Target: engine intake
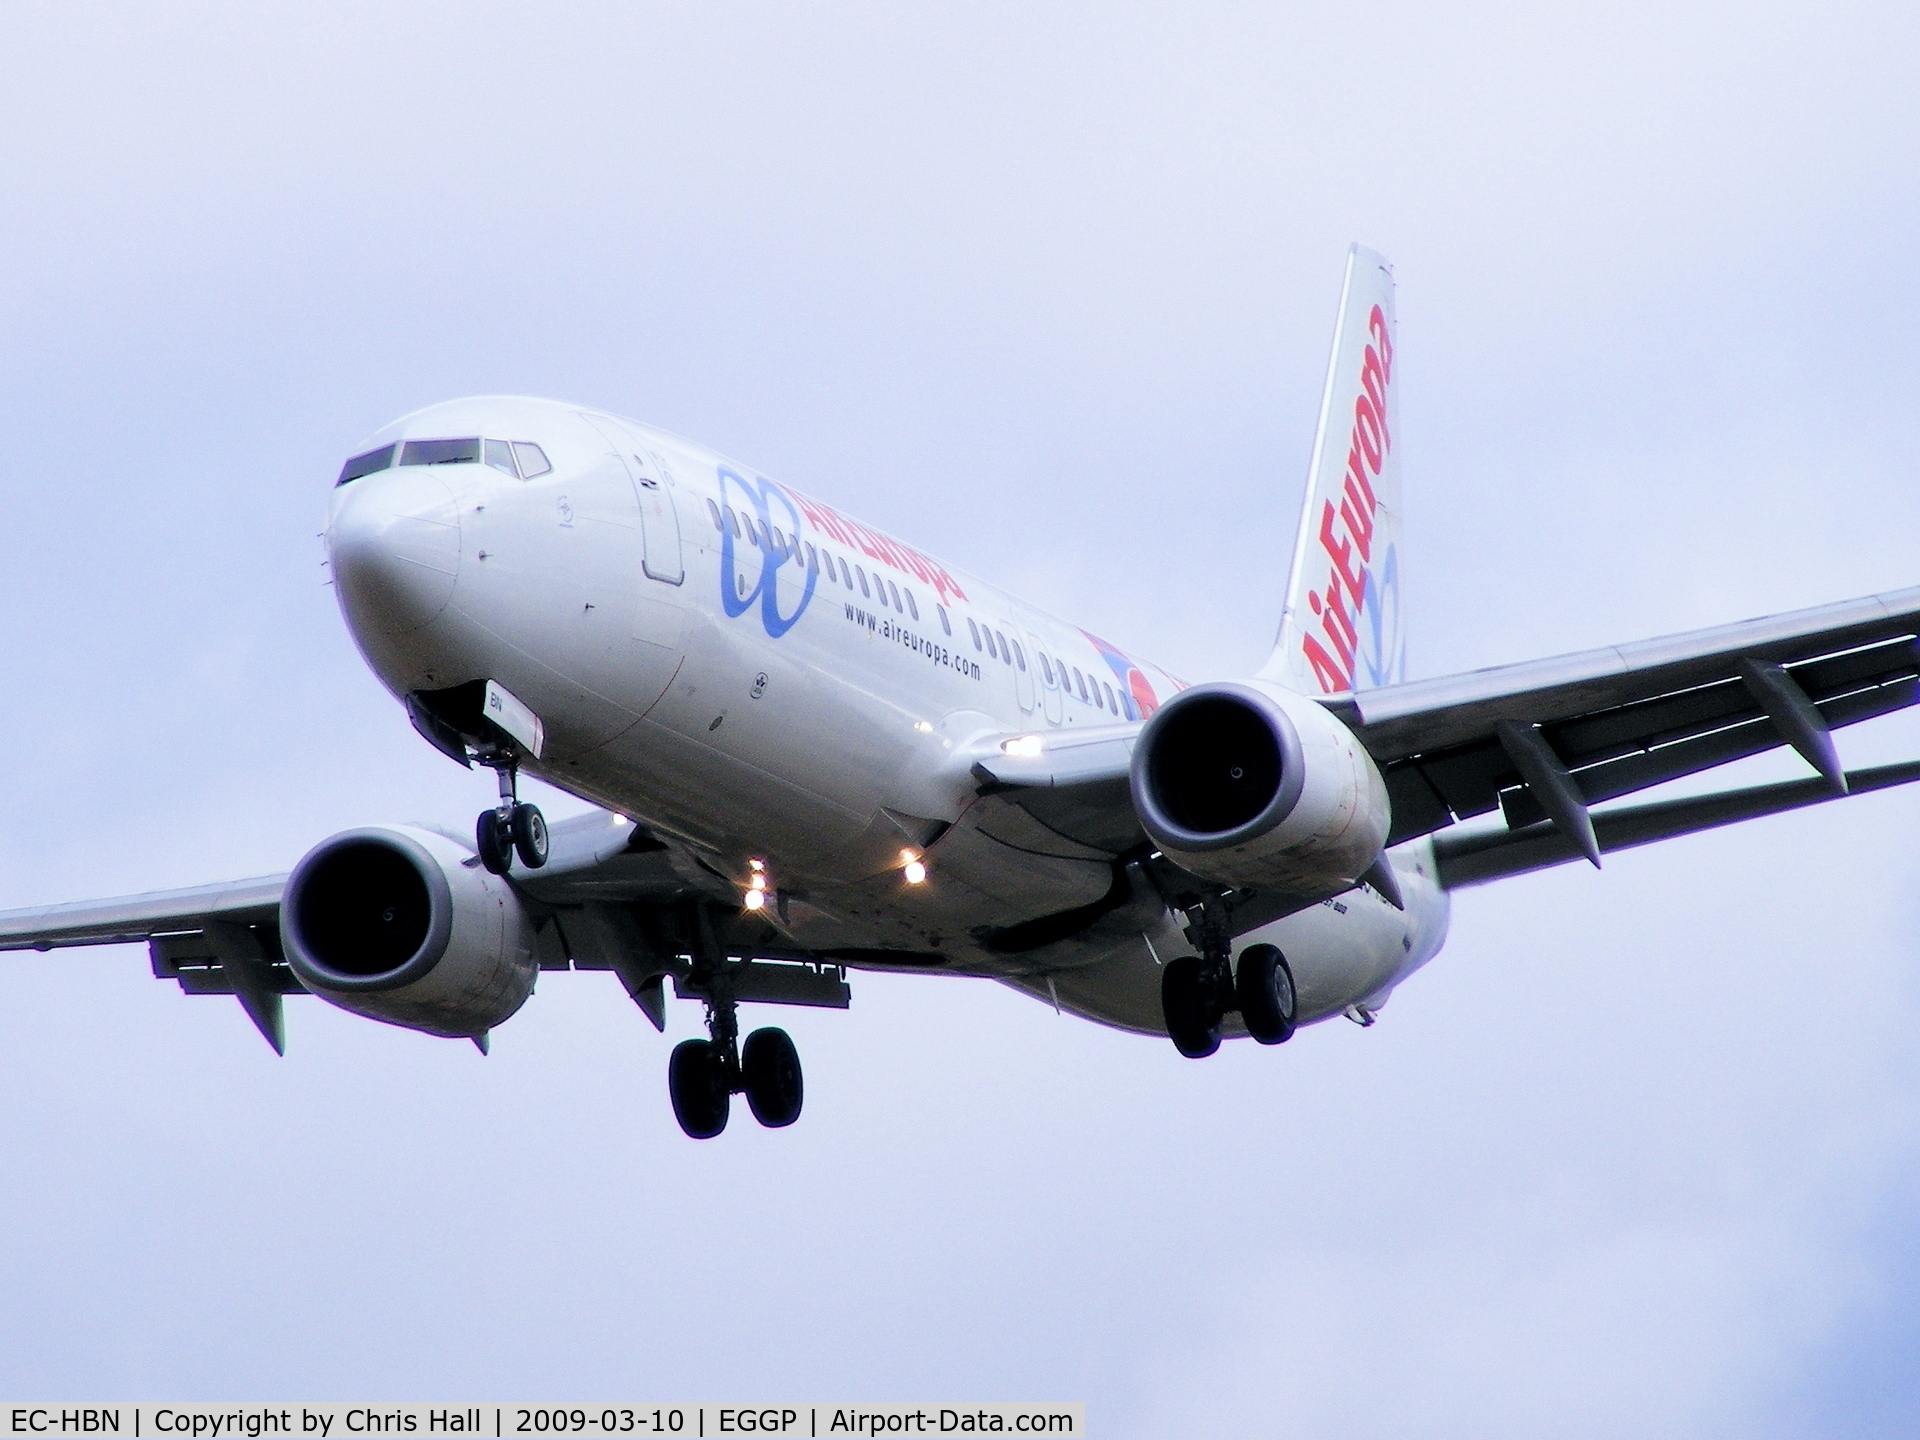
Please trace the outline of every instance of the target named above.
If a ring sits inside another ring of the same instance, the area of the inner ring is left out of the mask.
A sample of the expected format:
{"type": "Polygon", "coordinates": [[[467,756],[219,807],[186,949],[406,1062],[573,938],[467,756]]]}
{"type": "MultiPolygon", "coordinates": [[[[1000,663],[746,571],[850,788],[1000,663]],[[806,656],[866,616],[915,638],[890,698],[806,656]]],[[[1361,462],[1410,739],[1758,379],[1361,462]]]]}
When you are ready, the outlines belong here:
{"type": "Polygon", "coordinates": [[[398,1025],[444,1036],[477,1036],[516,1013],[531,992],[537,973],[534,928],[515,894],[498,878],[466,864],[470,852],[443,836],[416,826],[358,828],[332,837],[308,852],[289,877],[281,905],[282,941],[289,965],[310,991],[343,1009],[398,1025]]]}
{"type": "Polygon", "coordinates": [[[1262,681],[1212,683],[1190,688],[1171,699],[1148,721],[1135,748],[1131,777],[1133,803],[1150,837],[1175,863],[1215,883],[1285,890],[1315,898],[1349,889],[1378,857],[1388,832],[1390,812],[1385,786],[1370,757],[1349,729],[1311,700],[1262,681]]]}

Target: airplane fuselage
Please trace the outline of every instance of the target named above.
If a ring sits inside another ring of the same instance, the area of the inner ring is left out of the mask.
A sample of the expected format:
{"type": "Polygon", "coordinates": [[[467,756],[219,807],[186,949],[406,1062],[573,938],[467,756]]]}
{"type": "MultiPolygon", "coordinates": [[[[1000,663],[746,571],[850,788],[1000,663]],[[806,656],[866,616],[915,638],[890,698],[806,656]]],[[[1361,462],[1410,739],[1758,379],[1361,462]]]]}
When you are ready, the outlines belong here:
{"type": "MultiPolygon", "coordinates": [[[[1010,736],[1130,730],[1184,685],[1163,670],[753,471],[674,436],[557,402],[498,398],[451,402],[405,417],[369,442],[389,463],[336,486],[326,531],[335,583],[351,633],[378,677],[397,697],[442,695],[492,679],[538,715],[544,736],[524,771],[678,841],[745,897],[759,875],[775,900],[770,917],[799,949],[918,958],[950,972],[994,976],[1104,1023],[1160,1034],[1159,965],[1193,948],[1161,898],[1138,892],[1115,904],[1111,857],[1013,816],[979,824],[976,760],[1010,736]],[[1042,915],[1081,911],[1094,917],[1070,935],[1014,949],[990,938],[1042,915]],[[448,441],[452,448],[407,450],[410,441],[448,441]]],[[[1391,851],[1405,909],[1357,888],[1239,938],[1279,945],[1294,969],[1301,1022],[1370,1010],[1444,942],[1448,908],[1424,840],[1391,851]]]]}

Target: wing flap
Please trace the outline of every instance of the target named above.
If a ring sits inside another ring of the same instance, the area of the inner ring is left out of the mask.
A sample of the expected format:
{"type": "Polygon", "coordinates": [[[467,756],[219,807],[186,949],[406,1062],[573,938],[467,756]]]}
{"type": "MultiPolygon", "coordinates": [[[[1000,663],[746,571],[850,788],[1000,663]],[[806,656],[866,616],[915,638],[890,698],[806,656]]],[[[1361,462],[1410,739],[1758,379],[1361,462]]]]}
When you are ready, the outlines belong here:
{"type": "MultiPolygon", "coordinates": [[[[1596,812],[1592,815],[1600,852],[1609,853],[1842,798],[1823,777],[1596,812]]],[[[1433,844],[1439,882],[1447,889],[1463,888],[1584,858],[1576,841],[1545,822],[1518,830],[1436,835],[1433,844]]],[[[1920,762],[1906,762],[1847,773],[1847,795],[1856,795],[1920,781],[1920,762]]]]}
{"type": "Polygon", "coordinates": [[[1511,831],[1533,826],[1547,815],[1497,736],[1501,723],[1535,727],[1587,805],[1595,805],[1787,744],[1832,755],[1825,733],[1909,706],[1920,700],[1920,588],[1638,644],[1358,694],[1334,702],[1381,764],[1394,806],[1391,844],[1499,809],[1511,831]]]}

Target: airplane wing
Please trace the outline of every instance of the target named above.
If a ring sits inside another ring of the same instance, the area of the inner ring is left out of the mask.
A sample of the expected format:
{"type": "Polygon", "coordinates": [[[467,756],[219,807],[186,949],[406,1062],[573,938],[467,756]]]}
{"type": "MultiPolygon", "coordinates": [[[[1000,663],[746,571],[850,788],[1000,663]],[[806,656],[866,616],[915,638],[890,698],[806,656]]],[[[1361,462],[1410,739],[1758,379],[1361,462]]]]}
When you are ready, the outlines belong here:
{"type": "Polygon", "coordinates": [[[1831,731],[1914,704],[1920,693],[1920,589],[1911,589],[1668,637],[1329,698],[1327,702],[1361,737],[1386,779],[1394,810],[1390,844],[1499,810],[1505,828],[1436,838],[1443,881],[1473,883],[1582,856],[1597,865],[1603,851],[1910,780],[1907,766],[1849,775],[1840,764],[1831,731]],[[1807,760],[1819,779],[1646,806],[1594,811],[1602,803],[1787,744],[1807,760]]]}
{"type": "MultiPolygon", "coordinates": [[[[1388,783],[1394,821],[1388,843],[1398,843],[1498,811],[1504,825],[1435,836],[1440,877],[1450,887],[1474,884],[1613,850],[1920,779],[1920,763],[1845,772],[1831,732],[1920,700],[1920,587],[1621,646],[1327,697],[1322,701],[1361,738],[1388,783]],[[1807,759],[1817,778],[1645,805],[1593,809],[1611,800],[1787,744],[1807,759]]],[[[982,787],[1071,836],[1118,853],[1145,841],[1126,790],[1136,725],[1047,738],[1039,753],[989,755],[974,768],[982,787]]]]}
{"type": "MultiPolygon", "coordinates": [[[[280,997],[307,991],[283,956],[279,924],[280,902],[288,876],[281,874],[228,883],[0,912],[0,951],[146,943],[154,977],[175,981],[186,995],[234,995],[276,1051],[285,1053],[280,997]]],[[[650,953],[647,936],[635,936],[629,906],[667,906],[686,899],[733,900],[731,888],[691,857],[655,838],[631,821],[599,813],[557,822],[551,830],[551,857],[545,869],[514,875],[524,901],[555,923],[540,968],[615,970],[657,1028],[663,1023],[658,973],[635,968],[634,956],[650,953]]],[[[846,1005],[846,984],[807,967],[757,961],[742,976],[742,998],[839,1007],[846,1005]]]]}

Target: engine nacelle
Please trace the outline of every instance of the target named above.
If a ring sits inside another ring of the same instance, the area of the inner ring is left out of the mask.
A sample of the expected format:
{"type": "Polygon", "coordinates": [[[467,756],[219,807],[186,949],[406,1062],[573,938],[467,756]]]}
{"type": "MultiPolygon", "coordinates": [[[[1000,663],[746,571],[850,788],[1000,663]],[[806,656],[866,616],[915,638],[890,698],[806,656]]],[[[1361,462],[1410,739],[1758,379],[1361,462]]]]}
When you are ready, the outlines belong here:
{"type": "Polygon", "coordinates": [[[1390,829],[1390,803],[1379,771],[1352,731],[1314,701],[1278,686],[1255,680],[1204,684],[1184,690],[1161,707],[1143,728],[1131,764],[1131,795],[1145,829],[1164,854],[1190,872],[1220,884],[1281,890],[1318,898],[1350,889],[1378,858],[1390,829]]]}
{"type": "Polygon", "coordinates": [[[518,898],[504,882],[471,862],[471,851],[439,834],[409,825],[353,829],[325,840],[303,857],[290,876],[281,903],[281,937],[287,962],[308,990],[340,1008],[389,1023],[447,1037],[477,1036],[512,1016],[531,994],[537,974],[534,928],[518,898]]]}

